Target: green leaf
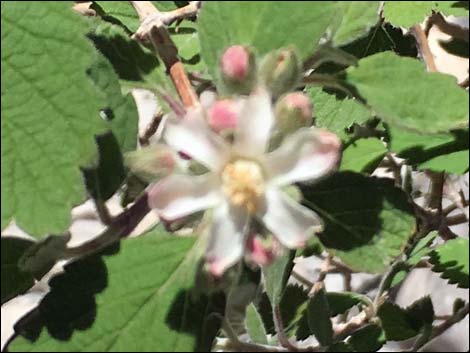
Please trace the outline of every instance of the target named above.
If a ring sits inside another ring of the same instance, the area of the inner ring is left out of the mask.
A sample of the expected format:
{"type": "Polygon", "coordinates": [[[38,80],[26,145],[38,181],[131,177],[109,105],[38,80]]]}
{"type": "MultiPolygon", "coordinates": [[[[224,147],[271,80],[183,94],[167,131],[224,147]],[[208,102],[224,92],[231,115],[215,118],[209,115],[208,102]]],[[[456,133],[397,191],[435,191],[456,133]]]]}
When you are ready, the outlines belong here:
{"type": "MultiPolygon", "coordinates": [[[[223,277],[217,281],[218,286],[229,287],[224,289],[227,295],[225,310],[225,319],[230,325],[232,330],[237,334],[242,334],[246,332],[246,326],[245,322],[247,314],[247,307],[255,300],[259,290],[261,278],[261,271],[258,269],[253,270],[244,264],[240,264],[225,272],[223,277]]],[[[210,283],[215,280],[208,274],[210,283]]],[[[200,287],[201,287],[201,284],[195,283],[200,287]]]]}
{"type": "Polygon", "coordinates": [[[199,257],[199,248],[194,237],[177,237],[156,231],[144,236],[123,241],[119,251],[118,244],[106,250],[106,256],[90,256],[66,266],[65,273],[54,278],[50,281],[51,290],[39,307],[38,325],[45,327],[39,332],[31,326],[18,327],[25,337],[36,337],[34,344],[20,336],[11,344],[9,351],[169,351],[208,351],[219,326],[215,324],[214,312],[220,313],[223,302],[219,302],[218,296],[194,295],[191,291],[199,257]]]}
{"type": "Polygon", "coordinates": [[[19,260],[25,251],[27,249],[35,243],[31,240],[1,235],[1,242],[1,304],[24,292],[34,284],[34,279],[31,274],[21,270],[18,265],[19,260]]]}
{"type": "Polygon", "coordinates": [[[330,317],[331,315],[326,294],[324,288],[322,288],[316,292],[310,300],[308,304],[307,310],[308,324],[311,331],[315,336],[320,344],[324,346],[327,346],[331,344],[333,339],[333,332],[332,323],[330,317]]]}
{"type": "Polygon", "coordinates": [[[387,302],[380,306],[377,314],[381,320],[382,327],[388,340],[405,340],[415,336],[422,331],[431,327],[434,319],[434,309],[430,296],[425,296],[416,301],[405,310],[393,303],[387,302]]]}
{"type": "Polygon", "coordinates": [[[385,344],[385,340],[384,333],[381,327],[377,325],[373,324],[369,324],[356,331],[352,334],[348,340],[348,344],[352,347],[353,351],[358,352],[373,352],[377,351],[385,344]]]}
{"type": "Polygon", "coordinates": [[[430,296],[424,296],[416,301],[406,309],[407,313],[409,317],[413,327],[418,331],[427,326],[428,328],[431,327],[434,320],[434,310],[432,301],[430,296]]]}
{"type": "Polygon", "coordinates": [[[448,173],[463,174],[469,169],[469,156],[470,158],[469,150],[452,153],[440,156],[432,159],[424,163],[420,164],[420,169],[428,169],[439,172],[440,171],[444,171],[448,173]]]}
{"type": "Polygon", "coordinates": [[[99,152],[99,159],[97,165],[92,167],[82,168],[84,174],[85,182],[88,191],[91,197],[100,202],[106,201],[117,191],[124,181],[126,176],[126,172],[124,167],[122,155],[117,140],[111,132],[95,137],[99,152]]]}
{"type": "Polygon", "coordinates": [[[435,2],[436,6],[434,10],[437,11],[441,12],[446,15],[453,15],[457,17],[469,17],[469,2],[467,1],[437,1],[435,2]]]}
{"type": "Polygon", "coordinates": [[[438,234],[437,232],[433,231],[418,241],[418,242],[414,247],[409,256],[408,260],[406,261],[410,266],[414,266],[424,257],[428,255],[431,250],[430,246],[436,238],[438,234]]]}
{"type": "Polygon", "coordinates": [[[51,235],[44,238],[35,243],[26,250],[20,259],[18,263],[20,269],[33,275],[35,279],[39,280],[56,264],[58,260],[63,259],[67,248],[67,244],[70,239],[70,234],[63,235],[51,235]]]}
{"type": "Polygon", "coordinates": [[[467,9],[458,5],[463,2],[451,1],[385,1],[383,13],[386,20],[396,26],[408,28],[416,24],[418,24],[424,21],[426,17],[431,15],[433,11],[442,12],[446,15],[464,16],[468,17],[468,6],[467,9]]]}
{"type": "Polygon", "coordinates": [[[200,47],[195,23],[190,21],[185,21],[176,28],[168,28],[172,39],[178,49],[178,55],[188,71],[204,71],[206,67],[200,56],[200,47]]]}
{"type": "Polygon", "coordinates": [[[301,320],[305,313],[307,305],[308,299],[309,301],[308,293],[303,286],[299,285],[288,285],[285,290],[282,297],[280,305],[281,315],[287,332],[296,332],[298,328],[299,321],[301,320]]]}
{"type": "Polygon", "coordinates": [[[119,26],[104,22],[99,20],[95,20],[93,31],[88,35],[98,50],[108,59],[119,78],[123,89],[128,91],[132,88],[148,88],[153,89],[157,88],[164,89],[171,92],[172,86],[166,75],[164,66],[158,59],[155,53],[139,44],[137,41],[131,39],[127,33],[119,26]]]}
{"type": "Polygon", "coordinates": [[[439,73],[428,73],[422,63],[415,59],[402,57],[390,52],[383,52],[360,60],[358,67],[351,67],[347,69],[347,81],[356,86],[359,92],[378,115],[392,125],[423,133],[435,133],[450,130],[468,125],[469,108],[468,103],[468,93],[457,85],[454,77],[439,73]]]}
{"type": "Polygon", "coordinates": [[[417,55],[416,42],[415,38],[410,34],[404,34],[402,30],[394,27],[387,23],[379,23],[377,25],[370,29],[368,34],[342,47],[341,49],[353,55],[358,58],[362,58],[368,56],[381,52],[388,51],[392,51],[400,55],[416,58],[417,55]]]}
{"type": "Polygon", "coordinates": [[[291,1],[269,2],[256,1],[252,2],[232,1],[206,2],[201,10],[198,19],[199,37],[202,57],[214,78],[218,64],[219,57],[225,48],[232,45],[239,44],[253,46],[260,55],[265,54],[269,51],[290,45],[295,45],[303,59],[313,53],[321,37],[325,32],[334,14],[334,5],[330,2],[319,1],[313,2],[299,2],[291,1]]]}
{"type": "Polygon", "coordinates": [[[377,314],[381,321],[382,327],[385,333],[387,340],[397,340],[395,341],[405,340],[415,336],[419,333],[412,325],[409,316],[406,311],[395,304],[390,302],[385,302],[378,310],[377,314]]]}
{"type": "Polygon", "coordinates": [[[311,69],[315,69],[319,67],[325,63],[333,63],[342,66],[346,66],[356,65],[358,60],[356,57],[338,48],[334,47],[329,42],[318,46],[314,54],[304,63],[304,67],[311,69]]]}
{"type": "Polygon", "coordinates": [[[246,324],[247,331],[252,341],[256,343],[264,344],[268,344],[265,327],[260,315],[254,305],[250,304],[247,309],[245,322],[246,324]]]}
{"type": "Polygon", "coordinates": [[[383,142],[375,138],[369,138],[365,139],[359,139],[347,147],[343,152],[340,170],[344,171],[365,172],[372,172],[377,166],[383,158],[387,151],[386,147],[383,142]]]}
{"type": "Polygon", "coordinates": [[[366,34],[370,28],[377,24],[379,17],[379,6],[380,2],[376,1],[342,1],[337,3],[337,8],[340,13],[335,20],[339,22],[334,30],[333,41],[336,45],[342,45],[350,42],[366,34]]]}
{"type": "Polygon", "coordinates": [[[263,268],[264,281],[265,289],[270,300],[272,306],[277,306],[280,302],[289,277],[292,269],[294,265],[293,260],[295,255],[295,251],[289,251],[286,255],[279,257],[270,265],[263,268]]]}
{"type": "Polygon", "coordinates": [[[384,18],[395,26],[403,27],[408,28],[416,24],[423,22],[426,16],[431,15],[432,10],[436,3],[432,1],[415,1],[411,2],[405,1],[385,1],[384,8],[384,18]]]}
{"type": "Polygon", "coordinates": [[[11,218],[15,218],[18,225],[29,234],[36,236],[64,231],[69,225],[71,208],[84,199],[85,194],[79,166],[90,162],[96,154],[93,135],[104,130],[104,125],[99,116],[99,110],[103,104],[86,74],[86,70],[94,53],[93,46],[83,37],[87,28],[86,21],[74,12],[68,2],[24,2],[18,3],[2,2],[1,7],[1,41],[2,73],[1,93],[2,97],[1,142],[2,228],[6,226],[11,218]]]}
{"type": "Polygon", "coordinates": [[[406,159],[408,164],[424,169],[428,168],[437,171],[446,170],[451,173],[461,173],[468,168],[468,157],[465,158],[469,148],[469,135],[468,130],[454,130],[450,133],[440,134],[427,134],[425,135],[408,131],[394,127],[388,127],[388,131],[390,135],[390,141],[389,146],[390,150],[397,153],[399,157],[406,159]]]}
{"type": "Polygon", "coordinates": [[[103,107],[103,114],[105,114],[111,128],[118,141],[119,145],[123,152],[134,151],[137,146],[138,124],[138,116],[137,107],[133,98],[130,94],[122,95],[118,77],[114,71],[110,62],[102,55],[98,54],[96,59],[89,71],[90,76],[97,86],[105,95],[107,105],[103,107]]]}
{"type": "Polygon", "coordinates": [[[435,248],[431,254],[430,261],[433,265],[432,271],[441,273],[441,277],[447,279],[450,284],[457,284],[458,287],[469,288],[469,241],[465,238],[459,238],[450,240],[443,244],[435,248]]]}
{"type": "Polygon", "coordinates": [[[310,87],[307,91],[313,103],[315,111],[315,125],[319,127],[325,128],[337,134],[344,139],[346,136],[346,129],[350,128],[353,124],[360,124],[364,123],[372,117],[370,111],[365,107],[353,99],[347,99],[339,100],[333,95],[323,92],[320,88],[310,87]]]}
{"type": "Polygon", "coordinates": [[[317,212],[322,218],[325,224],[325,231],[318,235],[324,246],[328,248],[330,252],[339,257],[347,265],[358,272],[380,273],[386,270],[392,261],[401,254],[409,239],[415,231],[416,223],[412,208],[405,193],[394,186],[391,180],[365,176],[350,172],[339,172],[316,184],[302,187],[306,206],[317,212]]]}
{"type": "MultiPolygon", "coordinates": [[[[130,2],[120,1],[95,1],[94,4],[98,5],[100,10],[107,16],[111,16],[119,21],[131,31],[134,32],[139,28],[140,22],[137,13],[133,7],[130,2]]],[[[152,1],[158,10],[163,11],[168,11],[176,8],[176,7],[173,1],[152,1]]]]}
{"type": "Polygon", "coordinates": [[[365,305],[369,305],[370,301],[368,298],[360,294],[355,293],[351,292],[327,292],[326,295],[328,303],[330,309],[330,313],[332,317],[343,313],[347,310],[351,308],[356,305],[362,304],[365,305]]]}

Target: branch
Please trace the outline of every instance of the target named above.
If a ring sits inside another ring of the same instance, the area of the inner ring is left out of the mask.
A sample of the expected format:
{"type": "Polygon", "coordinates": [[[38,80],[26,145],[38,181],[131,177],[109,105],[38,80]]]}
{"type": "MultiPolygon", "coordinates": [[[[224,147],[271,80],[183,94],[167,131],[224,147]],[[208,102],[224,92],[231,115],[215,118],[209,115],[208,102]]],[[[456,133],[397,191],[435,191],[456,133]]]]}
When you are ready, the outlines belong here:
{"type": "Polygon", "coordinates": [[[178,57],[178,51],[176,46],[172,40],[163,21],[164,15],[149,1],[131,1],[141,21],[141,25],[132,38],[142,41],[150,40],[159,56],[163,62],[171,78],[181,100],[184,106],[187,108],[199,105],[198,98],[191,85],[182,63],[178,57]]]}
{"type": "Polygon", "coordinates": [[[424,346],[428,344],[434,339],[442,334],[447,330],[457,323],[464,319],[469,313],[470,308],[470,304],[468,302],[467,304],[446,320],[441,324],[437,326],[433,327],[429,338],[427,341],[414,343],[415,344],[410,351],[415,352],[421,350],[424,346]]]}
{"type": "Polygon", "coordinates": [[[426,65],[429,72],[436,72],[437,68],[435,64],[434,58],[431,51],[429,47],[428,40],[425,33],[419,24],[417,24],[411,28],[411,32],[414,36],[417,42],[418,49],[426,65]]]}
{"type": "Polygon", "coordinates": [[[298,351],[298,348],[293,345],[288,339],[285,333],[285,331],[282,319],[280,310],[279,305],[274,305],[273,308],[273,319],[279,342],[281,345],[290,351],[298,351]]]}
{"type": "Polygon", "coordinates": [[[146,146],[149,145],[149,141],[152,136],[156,133],[161,122],[163,116],[164,115],[160,112],[153,116],[151,121],[147,127],[144,133],[140,138],[139,136],[139,141],[142,146],[146,146]]]}
{"type": "Polygon", "coordinates": [[[144,192],[131,207],[113,219],[106,230],[97,237],[87,242],[76,247],[66,249],[65,251],[64,258],[68,258],[85,255],[96,252],[117,241],[129,235],[146,215],[151,211],[148,204],[148,194],[144,192]]]}

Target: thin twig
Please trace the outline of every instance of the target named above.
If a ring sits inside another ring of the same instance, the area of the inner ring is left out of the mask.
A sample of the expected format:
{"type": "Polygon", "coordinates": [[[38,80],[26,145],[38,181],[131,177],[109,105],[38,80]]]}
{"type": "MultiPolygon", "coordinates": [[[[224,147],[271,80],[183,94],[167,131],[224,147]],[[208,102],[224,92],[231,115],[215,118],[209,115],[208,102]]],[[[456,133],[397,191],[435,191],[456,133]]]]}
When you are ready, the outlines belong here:
{"type": "MultiPolygon", "coordinates": [[[[349,273],[343,273],[342,275],[343,281],[344,291],[349,292],[353,291],[352,290],[351,282],[352,278],[352,277],[351,273],[347,272],[349,273]]],[[[341,315],[339,320],[342,322],[346,322],[349,314],[349,310],[347,310],[342,314],[341,315]]]]}
{"type": "Polygon", "coordinates": [[[176,21],[180,21],[184,19],[196,16],[201,6],[201,1],[190,1],[188,5],[174,10],[163,13],[162,17],[162,21],[165,25],[169,26],[171,24],[176,21]]]}
{"type": "Polygon", "coordinates": [[[470,308],[470,304],[468,302],[467,304],[446,320],[441,324],[433,328],[429,339],[425,342],[420,342],[413,347],[413,351],[419,351],[428,344],[434,339],[442,334],[447,330],[457,323],[464,319],[469,313],[470,308]]]}
{"type": "Polygon", "coordinates": [[[285,329],[284,327],[280,309],[279,305],[274,304],[276,305],[273,305],[273,319],[279,342],[281,345],[290,351],[298,351],[298,348],[293,345],[288,339],[285,333],[285,329]]]}
{"type": "Polygon", "coordinates": [[[110,213],[108,208],[103,200],[94,199],[95,204],[97,213],[99,218],[102,223],[106,225],[110,225],[112,223],[113,219],[113,218],[110,213]]]}
{"type": "Polygon", "coordinates": [[[92,3],[91,1],[75,1],[75,4],[73,5],[73,9],[83,15],[92,17],[95,16],[96,16],[96,11],[89,7],[93,4],[92,3]]]}
{"type": "Polygon", "coordinates": [[[186,73],[183,65],[178,56],[178,50],[171,38],[165,25],[162,20],[162,13],[149,1],[131,1],[141,21],[141,25],[133,37],[141,41],[150,40],[159,56],[163,62],[172,80],[178,94],[184,106],[187,108],[200,105],[198,99],[191,85],[186,73]]]}
{"type": "Polygon", "coordinates": [[[150,139],[156,132],[157,131],[163,116],[163,112],[160,112],[156,114],[155,113],[150,123],[147,127],[144,133],[140,138],[139,136],[139,141],[142,146],[146,146],[149,145],[149,141],[150,139]]]}
{"type": "Polygon", "coordinates": [[[64,258],[68,258],[85,255],[98,251],[115,242],[129,235],[146,215],[150,212],[147,193],[143,193],[131,207],[114,218],[105,231],[95,238],[85,243],[73,248],[67,248],[64,258]]]}
{"type": "Polygon", "coordinates": [[[386,155],[387,161],[390,163],[393,175],[394,175],[395,184],[397,187],[401,187],[402,183],[401,173],[400,172],[401,168],[399,164],[396,161],[393,155],[389,152],[386,155]]]}
{"type": "Polygon", "coordinates": [[[383,296],[385,293],[390,287],[394,277],[400,270],[403,264],[403,261],[399,260],[392,264],[392,265],[386,274],[383,276],[381,281],[379,285],[378,291],[374,300],[374,307],[377,308],[380,306],[382,299],[383,301],[383,296]]]}
{"type": "Polygon", "coordinates": [[[341,340],[347,337],[359,329],[363,327],[368,323],[369,319],[365,312],[361,312],[361,313],[350,319],[347,323],[336,325],[334,328],[334,337],[335,341],[341,340]]]}
{"type": "Polygon", "coordinates": [[[464,214],[458,214],[460,215],[451,216],[446,218],[445,221],[446,226],[451,226],[466,223],[468,222],[467,216],[464,214]]]}
{"type": "Polygon", "coordinates": [[[436,72],[437,68],[435,64],[434,58],[431,51],[429,47],[428,40],[424,31],[419,24],[412,27],[411,32],[416,39],[419,51],[426,65],[429,72],[436,72]]]}

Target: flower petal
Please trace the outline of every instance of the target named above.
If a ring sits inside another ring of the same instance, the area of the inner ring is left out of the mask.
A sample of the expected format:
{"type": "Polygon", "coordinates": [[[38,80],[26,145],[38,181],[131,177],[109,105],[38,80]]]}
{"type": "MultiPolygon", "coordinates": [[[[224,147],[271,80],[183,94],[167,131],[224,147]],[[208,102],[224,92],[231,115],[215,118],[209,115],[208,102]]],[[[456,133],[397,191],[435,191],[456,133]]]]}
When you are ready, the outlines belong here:
{"type": "Polygon", "coordinates": [[[258,212],[258,217],[262,220],[264,224],[285,247],[292,248],[296,248],[304,246],[312,232],[319,232],[323,229],[323,225],[322,221],[316,213],[297,203],[281,192],[272,187],[267,190],[265,197],[265,207],[258,212]]]}
{"type": "Polygon", "coordinates": [[[206,257],[209,264],[210,271],[214,276],[219,277],[224,273],[226,269],[235,264],[241,257],[243,253],[245,245],[245,239],[248,229],[248,215],[243,209],[232,207],[225,201],[222,206],[215,209],[213,216],[213,221],[210,232],[210,237],[206,257]]]}
{"type": "Polygon", "coordinates": [[[323,176],[334,169],[339,161],[341,142],[337,136],[327,131],[315,128],[303,128],[288,137],[280,147],[271,153],[267,155],[265,167],[271,179],[270,182],[279,186],[316,179],[323,176]]]}
{"type": "Polygon", "coordinates": [[[229,148],[222,138],[211,131],[200,116],[193,112],[188,114],[183,120],[169,119],[166,124],[164,132],[164,138],[167,143],[178,151],[190,156],[212,170],[221,168],[229,157],[229,148]]]}
{"type": "Polygon", "coordinates": [[[235,138],[235,148],[239,153],[250,156],[255,156],[263,154],[269,141],[271,130],[274,124],[275,119],[272,107],[270,94],[264,89],[260,89],[250,95],[246,101],[240,117],[235,138]]]}
{"type": "Polygon", "coordinates": [[[189,215],[198,211],[204,210],[212,207],[223,201],[223,197],[220,193],[219,185],[215,176],[211,174],[207,174],[198,176],[178,175],[175,174],[167,177],[150,187],[149,192],[149,206],[157,211],[159,215],[169,221],[174,220],[189,215]]]}

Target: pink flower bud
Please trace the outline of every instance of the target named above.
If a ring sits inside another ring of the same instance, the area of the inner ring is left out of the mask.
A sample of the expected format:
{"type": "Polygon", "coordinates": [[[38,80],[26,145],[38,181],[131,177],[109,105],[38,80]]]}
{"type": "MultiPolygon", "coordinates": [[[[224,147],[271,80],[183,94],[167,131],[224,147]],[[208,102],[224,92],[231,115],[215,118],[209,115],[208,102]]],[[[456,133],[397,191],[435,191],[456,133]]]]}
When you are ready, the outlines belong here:
{"type": "Polygon", "coordinates": [[[238,45],[229,47],[222,56],[221,61],[221,69],[224,76],[234,81],[240,81],[244,80],[247,76],[249,71],[250,61],[250,55],[245,47],[238,45]]]}
{"type": "Polygon", "coordinates": [[[222,130],[233,129],[235,128],[238,122],[238,109],[237,104],[235,101],[228,99],[223,99],[215,102],[208,111],[207,116],[207,121],[212,130],[218,133],[222,131],[222,130]]]}
{"type": "Polygon", "coordinates": [[[274,243],[266,244],[266,242],[257,235],[253,234],[248,237],[247,244],[247,249],[249,253],[250,259],[255,263],[260,266],[264,266],[268,265],[273,262],[276,257],[277,252],[276,247],[274,243]]]}
{"type": "Polygon", "coordinates": [[[293,92],[285,95],[283,99],[286,105],[287,109],[291,109],[297,111],[303,120],[310,124],[312,117],[313,109],[309,97],[304,94],[300,92],[293,92]]]}
{"type": "Polygon", "coordinates": [[[293,92],[285,95],[277,102],[275,112],[279,130],[283,134],[291,133],[302,127],[311,125],[313,117],[313,108],[308,96],[300,92],[293,92]]]}
{"type": "Polygon", "coordinates": [[[255,85],[256,78],[255,76],[256,72],[255,57],[252,51],[246,47],[238,45],[227,48],[222,56],[220,61],[221,77],[224,84],[224,89],[225,93],[234,94],[249,94],[255,85]]]}

